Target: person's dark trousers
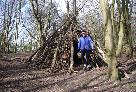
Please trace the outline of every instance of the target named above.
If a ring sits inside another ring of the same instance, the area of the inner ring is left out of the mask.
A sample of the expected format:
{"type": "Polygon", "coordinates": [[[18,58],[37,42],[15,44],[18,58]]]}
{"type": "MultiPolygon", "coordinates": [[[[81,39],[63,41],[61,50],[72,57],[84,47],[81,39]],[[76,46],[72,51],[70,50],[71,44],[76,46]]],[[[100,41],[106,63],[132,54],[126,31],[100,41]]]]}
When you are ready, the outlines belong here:
{"type": "Polygon", "coordinates": [[[85,66],[90,65],[91,65],[92,60],[90,56],[91,50],[90,50],[85,49],[81,50],[81,59],[83,63],[85,66]],[[84,57],[86,54],[86,60],[84,57]]]}

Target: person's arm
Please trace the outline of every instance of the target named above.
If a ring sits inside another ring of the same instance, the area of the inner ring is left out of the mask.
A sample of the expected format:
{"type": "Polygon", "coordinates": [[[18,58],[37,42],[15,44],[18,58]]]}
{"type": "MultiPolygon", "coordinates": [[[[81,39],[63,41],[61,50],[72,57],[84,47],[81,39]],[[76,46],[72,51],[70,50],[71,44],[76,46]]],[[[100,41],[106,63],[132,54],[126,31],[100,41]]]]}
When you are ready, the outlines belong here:
{"type": "Polygon", "coordinates": [[[93,41],[90,36],[89,42],[90,41],[91,48],[93,51],[94,47],[93,41]]]}

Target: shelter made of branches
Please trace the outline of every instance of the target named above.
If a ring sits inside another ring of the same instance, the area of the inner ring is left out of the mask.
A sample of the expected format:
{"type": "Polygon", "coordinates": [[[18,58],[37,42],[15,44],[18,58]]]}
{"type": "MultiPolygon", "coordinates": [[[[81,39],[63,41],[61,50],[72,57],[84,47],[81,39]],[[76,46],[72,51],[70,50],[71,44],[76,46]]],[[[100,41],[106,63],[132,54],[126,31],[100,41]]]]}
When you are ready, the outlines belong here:
{"type": "Polygon", "coordinates": [[[45,42],[44,42],[43,46],[42,46],[34,52],[32,56],[30,57],[28,61],[30,66],[32,67],[45,68],[51,68],[53,70],[59,70],[65,68],[67,69],[71,67],[72,69],[74,62],[73,58],[74,52],[74,46],[73,41],[76,40],[78,33],[76,29],[76,22],[75,17],[71,17],[73,18],[67,18],[65,22],[64,22],[62,26],[61,26],[56,30],[54,31],[52,35],[51,34],[45,42]],[[63,57],[64,54],[67,57],[63,57]]]}

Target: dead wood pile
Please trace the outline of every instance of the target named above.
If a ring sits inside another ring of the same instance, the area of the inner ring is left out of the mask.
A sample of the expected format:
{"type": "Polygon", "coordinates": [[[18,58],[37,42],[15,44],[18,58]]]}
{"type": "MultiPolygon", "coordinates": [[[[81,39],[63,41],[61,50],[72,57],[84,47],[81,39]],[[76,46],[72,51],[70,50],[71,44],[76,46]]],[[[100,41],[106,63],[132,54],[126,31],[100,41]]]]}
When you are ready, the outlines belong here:
{"type": "Polygon", "coordinates": [[[69,20],[69,21],[64,22],[63,26],[62,26],[55,31],[54,32],[49,38],[48,36],[48,40],[45,41],[44,45],[39,48],[33,53],[28,60],[29,64],[30,67],[45,68],[49,68],[53,70],[59,70],[65,67],[66,68],[68,69],[70,66],[71,61],[70,58],[72,57],[71,54],[73,51],[71,53],[71,48],[73,44],[74,37],[77,37],[76,29],[75,31],[73,24],[74,26],[73,22],[74,24],[73,20],[69,20]]]}

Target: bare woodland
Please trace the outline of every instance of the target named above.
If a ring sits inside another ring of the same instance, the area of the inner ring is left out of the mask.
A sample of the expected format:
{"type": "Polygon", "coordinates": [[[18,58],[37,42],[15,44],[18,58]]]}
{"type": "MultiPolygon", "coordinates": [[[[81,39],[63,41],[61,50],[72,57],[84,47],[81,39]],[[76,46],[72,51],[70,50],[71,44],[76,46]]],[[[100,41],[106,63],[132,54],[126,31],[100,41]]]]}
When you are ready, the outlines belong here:
{"type": "Polygon", "coordinates": [[[66,11],[64,13],[63,9],[60,9],[62,3],[55,0],[0,0],[0,66],[0,92],[46,92],[50,91],[59,92],[114,92],[136,92],[136,79],[135,77],[136,73],[136,8],[136,0],[64,0],[65,4],[66,11]],[[83,64],[78,56],[77,44],[82,30],[86,30],[90,34],[93,39],[94,46],[95,50],[91,55],[93,64],[93,68],[89,71],[83,71],[82,68],[83,64]]]}

